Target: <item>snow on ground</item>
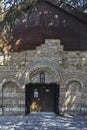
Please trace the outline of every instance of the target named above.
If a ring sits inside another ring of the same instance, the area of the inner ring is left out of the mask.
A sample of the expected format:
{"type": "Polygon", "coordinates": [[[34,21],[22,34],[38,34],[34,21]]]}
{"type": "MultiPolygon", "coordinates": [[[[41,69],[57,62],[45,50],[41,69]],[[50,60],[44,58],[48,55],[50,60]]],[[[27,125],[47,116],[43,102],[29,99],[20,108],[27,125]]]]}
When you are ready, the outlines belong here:
{"type": "Polygon", "coordinates": [[[31,114],[27,116],[8,116],[10,117],[4,116],[0,117],[0,130],[87,130],[87,117],[83,116],[57,116],[53,113],[40,113],[36,114],[34,113],[32,114],[31,114]]]}

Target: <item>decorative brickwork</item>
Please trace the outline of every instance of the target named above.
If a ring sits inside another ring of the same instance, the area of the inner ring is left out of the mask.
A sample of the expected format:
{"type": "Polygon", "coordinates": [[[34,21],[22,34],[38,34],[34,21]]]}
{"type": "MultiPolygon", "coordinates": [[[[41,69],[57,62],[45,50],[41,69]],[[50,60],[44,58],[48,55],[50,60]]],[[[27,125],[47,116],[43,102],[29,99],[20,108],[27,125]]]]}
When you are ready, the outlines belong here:
{"type": "Polygon", "coordinates": [[[87,114],[87,93],[86,95],[87,89],[87,51],[83,52],[84,51],[73,51],[75,52],[67,51],[63,51],[63,47],[60,43],[60,40],[53,40],[47,39],[43,45],[39,46],[34,50],[30,50],[21,52],[7,53],[4,54],[0,53],[0,60],[1,58],[0,65],[0,109],[0,114],[3,115],[11,115],[24,114],[25,112],[25,85],[30,82],[35,83],[40,82],[40,73],[43,72],[45,73],[45,82],[48,83],[58,83],[60,86],[60,93],[59,104],[60,112],[65,113],[65,112],[71,114],[87,114]]]}

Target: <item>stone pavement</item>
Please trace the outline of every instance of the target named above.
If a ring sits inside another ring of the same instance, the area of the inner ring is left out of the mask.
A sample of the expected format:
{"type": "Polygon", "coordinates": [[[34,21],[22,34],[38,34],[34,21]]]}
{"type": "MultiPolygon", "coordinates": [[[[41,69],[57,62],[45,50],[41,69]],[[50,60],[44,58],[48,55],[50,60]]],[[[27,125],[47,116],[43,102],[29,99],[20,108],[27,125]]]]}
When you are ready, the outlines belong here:
{"type": "Polygon", "coordinates": [[[27,116],[17,116],[13,117],[13,116],[8,117],[6,116],[0,117],[0,130],[87,130],[87,117],[83,116],[63,116],[65,117],[61,116],[57,116],[53,113],[39,113],[37,114],[33,113],[27,116]]]}

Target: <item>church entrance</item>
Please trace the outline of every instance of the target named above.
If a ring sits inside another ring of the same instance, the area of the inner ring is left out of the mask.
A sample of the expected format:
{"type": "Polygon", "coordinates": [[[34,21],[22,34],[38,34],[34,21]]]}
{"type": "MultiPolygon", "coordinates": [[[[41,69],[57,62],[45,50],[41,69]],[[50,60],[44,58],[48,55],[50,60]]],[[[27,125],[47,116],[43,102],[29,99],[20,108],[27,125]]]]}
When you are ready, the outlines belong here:
{"type": "Polygon", "coordinates": [[[59,85],[54,83],[46,84],[48,83],[30,83],[26,85],[26,99],[25,97],[26,103],[26,114],[30,113],[31,112],[52,112],[59,113],[59,85]]]}
{"type": "Polygon", "coordinates": [[[46,112],[51,111],[49,112],[54,111],[54,89],[52,85],[50,84],[34,84],[31,86],[30,93],[30,111],[33,112],[46,112]]]}

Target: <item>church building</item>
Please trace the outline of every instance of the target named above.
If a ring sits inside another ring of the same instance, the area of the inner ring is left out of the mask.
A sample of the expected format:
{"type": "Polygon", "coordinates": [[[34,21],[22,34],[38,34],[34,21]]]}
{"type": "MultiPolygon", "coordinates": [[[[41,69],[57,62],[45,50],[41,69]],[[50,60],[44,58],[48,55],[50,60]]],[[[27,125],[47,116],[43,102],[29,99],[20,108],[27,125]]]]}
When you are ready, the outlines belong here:
{"type": "Polygon", "coordinates": [[[65,114],[65,113],[74,115],[87,114],[87,15],[79,11],[73,7],[65,3],[61,3],[59,6],[54,0],[45,0],[38,8],[38,9],[30,14],[29,20],[28,21],[24,12],[19,21],[17,18],[13,31],[13,38],[11,42],[5,46],[4,50],[9,49],[4,54],[0,51],[0,115],[26,115],[32,112],[53,112],[57,114],[65,114]]]}

